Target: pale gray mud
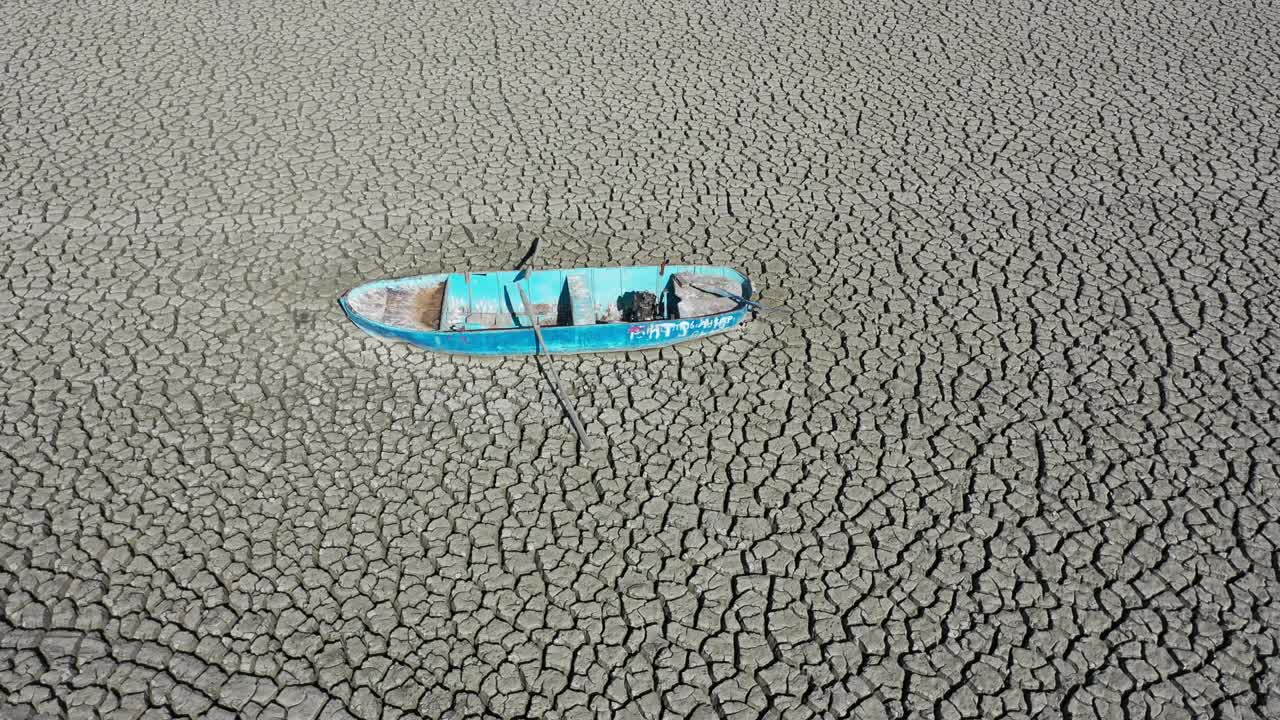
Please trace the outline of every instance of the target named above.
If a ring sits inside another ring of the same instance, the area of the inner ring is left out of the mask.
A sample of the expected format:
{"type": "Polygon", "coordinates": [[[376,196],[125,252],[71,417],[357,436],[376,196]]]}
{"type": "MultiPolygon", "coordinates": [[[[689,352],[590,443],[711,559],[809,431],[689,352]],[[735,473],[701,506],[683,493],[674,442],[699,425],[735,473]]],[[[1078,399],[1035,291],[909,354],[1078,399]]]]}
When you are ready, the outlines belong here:
{"type": "Polygon", "coordinates": [[[0,306],[5,332],[0,410],[0,718],[323,717],[1280,717],[1280,499],[1277,492],[1280,13],[1274,4],[1226,1],[790,3],[491,2],[385,3],[5,2],[0,5],[0,306]],[[725,263],[751,275],[766,301],[791,310],[725,336],[645,354],[564,358],[557,367],[597,446],[583,453],[532,359],[454,359],[372,339],[345,321],[334,299],[371,277],[513,266],[537,236],[541,267],[672,262],[725,263]]]}

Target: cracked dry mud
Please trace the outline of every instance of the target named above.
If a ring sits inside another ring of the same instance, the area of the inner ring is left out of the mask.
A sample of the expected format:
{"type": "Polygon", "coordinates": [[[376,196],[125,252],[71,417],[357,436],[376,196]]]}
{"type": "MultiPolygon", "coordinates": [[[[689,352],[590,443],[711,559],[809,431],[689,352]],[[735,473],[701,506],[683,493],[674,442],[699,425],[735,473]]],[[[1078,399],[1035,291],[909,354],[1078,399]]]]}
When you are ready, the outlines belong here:
{"type": "Polygon", "coordinates": [[[1277,326],[1280,14],[1271,2],[855,3],[549,3],[43,3],[8,0],[0,11],[0,224],[5,381],[0,409],[0,717],[923,717],[1280,717],[1277,326]],[[542,267],[702,261],[740,267],[789,315],[755,321],[730,335],[644,354],[566,358],[557,363],[598,447],[583,454],[531,359],[452,359],[369,338],[343,319],[334,298],[365,278],[513,265],[537,236],[542,267]]]}

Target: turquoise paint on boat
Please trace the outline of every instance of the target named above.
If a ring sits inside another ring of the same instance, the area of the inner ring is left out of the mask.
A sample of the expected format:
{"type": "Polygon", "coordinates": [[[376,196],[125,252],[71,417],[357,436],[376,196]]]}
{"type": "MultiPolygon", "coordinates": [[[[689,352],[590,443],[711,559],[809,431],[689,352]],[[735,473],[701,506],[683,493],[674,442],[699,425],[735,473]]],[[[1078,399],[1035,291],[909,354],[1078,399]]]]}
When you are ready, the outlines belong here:
{"type": "Polygon", "coordinates": [[[726,266],[665,266],[450,273],[373,281],[352,289],[338,301],[353,323],[371,334],[404,341],[437,352],[482,355],[536,354],[537,342],[515,282],[519,282],[528,294],[550,353],[578,353],[638,350],[678,343],[727,331],[740,324],[750,308],[752,285],[744,275],[726,266]],[[639,293],[652,293],[658,301],[658,319],[629,319],[639,293]]]}

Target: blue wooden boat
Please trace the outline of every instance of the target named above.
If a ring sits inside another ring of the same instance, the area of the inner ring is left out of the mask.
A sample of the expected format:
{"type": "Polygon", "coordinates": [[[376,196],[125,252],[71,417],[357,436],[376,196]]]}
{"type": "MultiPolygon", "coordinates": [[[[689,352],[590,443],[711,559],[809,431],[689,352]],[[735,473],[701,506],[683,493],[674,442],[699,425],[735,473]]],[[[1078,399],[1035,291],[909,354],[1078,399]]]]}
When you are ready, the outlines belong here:
{"type": "Polygon", "coordinates": [[[752,305],[750,280],[726,266],[664,266],[452,273],[375,281],[353,288],[339,300],[343,310],[356,325],[374,335],[403,340],[436,352],[485,355],[534,354],[539,349],[528,310],[538,320],[547,350],[553,353],[625,351],[668,345],[726,331],[738,325],[752,305]],[[528,293],[531,308],[526,308],[516,283],[528,293]]]}

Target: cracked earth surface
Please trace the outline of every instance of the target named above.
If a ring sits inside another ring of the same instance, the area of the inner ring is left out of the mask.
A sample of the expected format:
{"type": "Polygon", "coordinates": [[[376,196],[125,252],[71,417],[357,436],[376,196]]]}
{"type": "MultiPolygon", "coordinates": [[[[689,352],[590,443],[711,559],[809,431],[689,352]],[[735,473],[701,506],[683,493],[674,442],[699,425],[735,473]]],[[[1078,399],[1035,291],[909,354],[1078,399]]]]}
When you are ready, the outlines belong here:
{"type": "Polygon", "coordinates": [[[977,717],[1280,717],[1277,325],[1280,14],[1273,3],[936,2],[747,4],[531,3],[45,3],[11,0],[0,6],[0,306],[6,330],[0,426],[0,717],[977,717]],[[556,363],[598,447],[583,454],[532,360],[447,358],[367,337],[342,318],[335,297],[371,277],[511,266],[538,236],[543,267],[704,261],[740,267],[787,316],[756,320],[733,334],[650,353],[560,359],[556,363]]]}

